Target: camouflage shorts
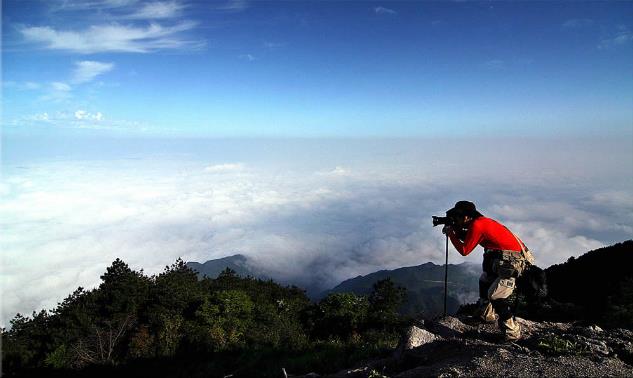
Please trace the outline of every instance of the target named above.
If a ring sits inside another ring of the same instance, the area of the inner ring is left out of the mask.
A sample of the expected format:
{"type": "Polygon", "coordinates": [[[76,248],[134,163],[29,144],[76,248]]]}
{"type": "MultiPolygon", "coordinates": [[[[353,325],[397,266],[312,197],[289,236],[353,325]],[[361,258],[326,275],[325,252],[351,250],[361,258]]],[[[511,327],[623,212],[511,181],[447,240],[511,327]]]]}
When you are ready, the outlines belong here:
{"type": "Polygon", "coordinates": [[[527,262],[523,255],[514,251],[501,251],[500,257],[492,262],[492,272],[496,274],[502,279],[515,278],[521,275],[527,266],[527,262]]]}

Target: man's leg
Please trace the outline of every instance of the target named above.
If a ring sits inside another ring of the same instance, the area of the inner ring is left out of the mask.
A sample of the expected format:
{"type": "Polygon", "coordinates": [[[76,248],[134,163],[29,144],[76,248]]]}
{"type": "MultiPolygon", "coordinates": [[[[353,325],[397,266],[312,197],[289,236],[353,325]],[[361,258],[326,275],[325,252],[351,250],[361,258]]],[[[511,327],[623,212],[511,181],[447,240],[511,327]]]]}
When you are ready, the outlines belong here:
{"type": "Polygon", "coordinates": [[[488,292],[488,296],[495,311],[499,315],[498,323],[505,336],[506,340],[513,341],[520,338],[520,325],[514,321],[510,305],[508,298],[512,293],[515,287],[515,278],[509,278],[505,279],[497,278],[490,287],[488,292]]]}
{"type": "Polygon", "coordinates": [[[482,321],[492,323],[497,320],[497,316],[490,301],[488,297],[488,292],[492,283],[493,283],[495,278],[485,272],[483,272],[479,279],[479,295],[480,297],[478,303],[479,308],[478,310],[478,314],[482,321]]]}

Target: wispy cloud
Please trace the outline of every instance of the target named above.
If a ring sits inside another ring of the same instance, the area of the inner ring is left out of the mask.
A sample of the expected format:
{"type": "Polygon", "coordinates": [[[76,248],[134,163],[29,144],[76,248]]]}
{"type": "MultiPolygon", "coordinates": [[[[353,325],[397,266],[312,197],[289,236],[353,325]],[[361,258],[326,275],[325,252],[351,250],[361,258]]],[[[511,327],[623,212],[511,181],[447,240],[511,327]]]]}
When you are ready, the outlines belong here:
{"type": "Polygon", "coordinates": [[[114,68],[114,63],[109,63],[94,61],[80,61],[75,63],[75,69],[72,76],[72,82],[76,84],[86,83],[92,81],[96,77],[110,71],[114,68]]]}
{"type": "Polygon", "coordinates": [[[91,113],[84,110],[77,110],[74,114],[75,119],[79,120],[83,120],[94,121],[99,122],[103,120],[103,115],[101,112],[91,113]]]}
{"type": "Polygon", "coordinates": [[[382,15],[396,15],[397,13],[395,10],[381,6],[379,6],[374,8],[374,12],[377,14],[382,15]]]}
{"type": "Polygon", "coordinates": [[[59,91],[66,92],[71,91],[72,87],[68,84],[63,82],[52,82],[51,85],[52,89],[59,91]]]}
{"type": "Polygon", "coordinates": [[[44,113],[40,113],[29,115],[22,117],[22,120],[29,122],[52,122],[51,118],[47,112],[42,112],[44,113]]]}
{"type": "Polygon", "coordinates": [[[44,101],[57,102],[61,102],[71,98],[72,96],[72,87],[68,83],[59,81],[55,81],[47,84],[44,88],[45,94],[40,97],[40,100],[44,101]]]}
{"type": "Polygon", "coordinates": [[[222,164],[217,164],[208,166],[204,168],[205,173],[206,172],[217,173],[221,173],[234,172],[239,170],[243,170],[245,167],[245,165],[241,163],[224,163],[222,164]]]}
{"type": "Polygon", "coordinates": [[[164,19],[173,18],[181,16],[183,8],[185,10],[185,5],[176,1],[157,1],[159,2],[144,3],[142,7],[136,11],[123,17],[127,19],[164,19]]]}
{"type": "Polygon", "coordinates": [[[633,33],[625,26],[621,25],[612,37],[603,39],[598,46],[599,49],[606,50],[615,48],[626,45],[633,42],[633,33]]]}
{"type": "Polygon", "coordinates": [[[74,0],[70,1],[65,1],[59,4],[53,3],[50,7],[52,12],[81,12],[86,17],[91,17],[95,15],[110,20],[149,20],[170,19],[182,16],[183,10],[188,7],[183,1],[177,0],[152,1],[126,0],[105,0],[77,1],[74,0]]]}
{"type": "Polygon", "coordinates": [[[72,112],[65,112],[61,111],[55,112],[44,112],[27,115],[15,119],[9,124],[12,126],[18,126],[22,127],[37,126],[37,124],[46,123],[55,126],[73,126],[73,121],[92,121],[99,122],[104,120],[104,115],[100,112],[88,112],[88,111],[80,109],[72,112]]]}
{"type": "Polygon", "coordinates": [[[237,56],[242,60],[253,61],[257,59],[251,54],[243,54],[241,55],[237,56]]]}
{"type": "Polygon", "coordinates": [[[8,121],[5,125],[9,127],[22,129],[31,128],[43,128],[41,127],[64,129],[90,129],[94,130],[129,131],[138,131],[143,132],[149,129],[147,125],[141,122],[107,118],[102,111],[90,111],[83,109],[78,109],[73,111],[42,112],[18,117],[8,121]]]}
{"type": "Polygon", "coordinates": [[[93,61],[79,61],[75,62],[74,69],[69,80],[60,80],[47,83],[40,83],[32,81],[19,82],[11,81],[3,82],[3,88],[8,89],[39,91],[43,94],[38,99],[42,101],[57,102],[62,102],[73,97],[72,93],[76,85],[87,83],[91,81],[96,77],[110,71],[114,68],[114,63],[110,63],[93,61]]]}
{"type": "Polygon", "coordinates": [[[157,23],[152,23],[146,27],[140,27],[115,24],[92,26],[82,31],[61,31],[48,26],[40,27],[25,27],[19,30],[28,41],[44,44],[46,49],[63,50],[84,54],[88,54],[104,52],[122,52],[145,53],[165,49],[184,49],[198,48],[204,45],[202,42],[186,40],[179,37],[180,33],[193,29],[197,23],[190,21],[184,21],[172,26],[164,26],[157,23]]]}
{"type": "Polygon", "coordinates": [[[220,4],[214,4],[213,9],[225,11],[236,12],[242,11],[248,9],[250,5],[248,1],[244,0],[229,0],[224,3],[220,4]]]}
{"type": "Polygon", "coordinates": [[[66,0],[59,2],[51,2],[51,11],[78,11],[83,10],[106,9],[104,10],[122,8],[133,6],[139,3],[139,0],[66,0]]]}
{"type": "Polygon", "coordinates": [[[568,29],[573,29],[584,28],[592,26],[595,22],[591,19],[572,19],[565,21],[562,25],[563,28],[568,29]]]}

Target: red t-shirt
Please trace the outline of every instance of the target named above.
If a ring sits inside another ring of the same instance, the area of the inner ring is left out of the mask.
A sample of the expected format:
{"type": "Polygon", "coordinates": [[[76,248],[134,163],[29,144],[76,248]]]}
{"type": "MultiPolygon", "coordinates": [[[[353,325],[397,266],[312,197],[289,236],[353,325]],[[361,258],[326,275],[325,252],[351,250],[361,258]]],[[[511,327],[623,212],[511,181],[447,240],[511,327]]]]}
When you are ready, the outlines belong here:
{"type": "Polygon", "coordinates": [[[480,217],[473,220],[463,242],[458,237],[454,231],[449,232],[449,236],[453,244],[459,253],[464,256],[468,255],[478,244],[482,246],[486,249],[509,250],[520,252],[522,249],[520,244],[510,230],[498,222],[490,218],[484,217],[480,217]]]}

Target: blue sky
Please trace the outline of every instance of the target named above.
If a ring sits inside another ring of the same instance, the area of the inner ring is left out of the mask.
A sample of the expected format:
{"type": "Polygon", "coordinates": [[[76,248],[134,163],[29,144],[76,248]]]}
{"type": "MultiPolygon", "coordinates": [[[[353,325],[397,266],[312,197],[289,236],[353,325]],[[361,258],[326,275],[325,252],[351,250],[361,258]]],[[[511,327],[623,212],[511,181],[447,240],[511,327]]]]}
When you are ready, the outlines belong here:
{"type": "Polygon", "coordinates": [[[10,136],[88,136],[121,135],[135,137],[386,137],[519,136],[632,136],[633,123],[633,2],[364,2],[319,2],[201,1],[72,0],[66,1],[3,1],[3,134],[10,136]]]}

